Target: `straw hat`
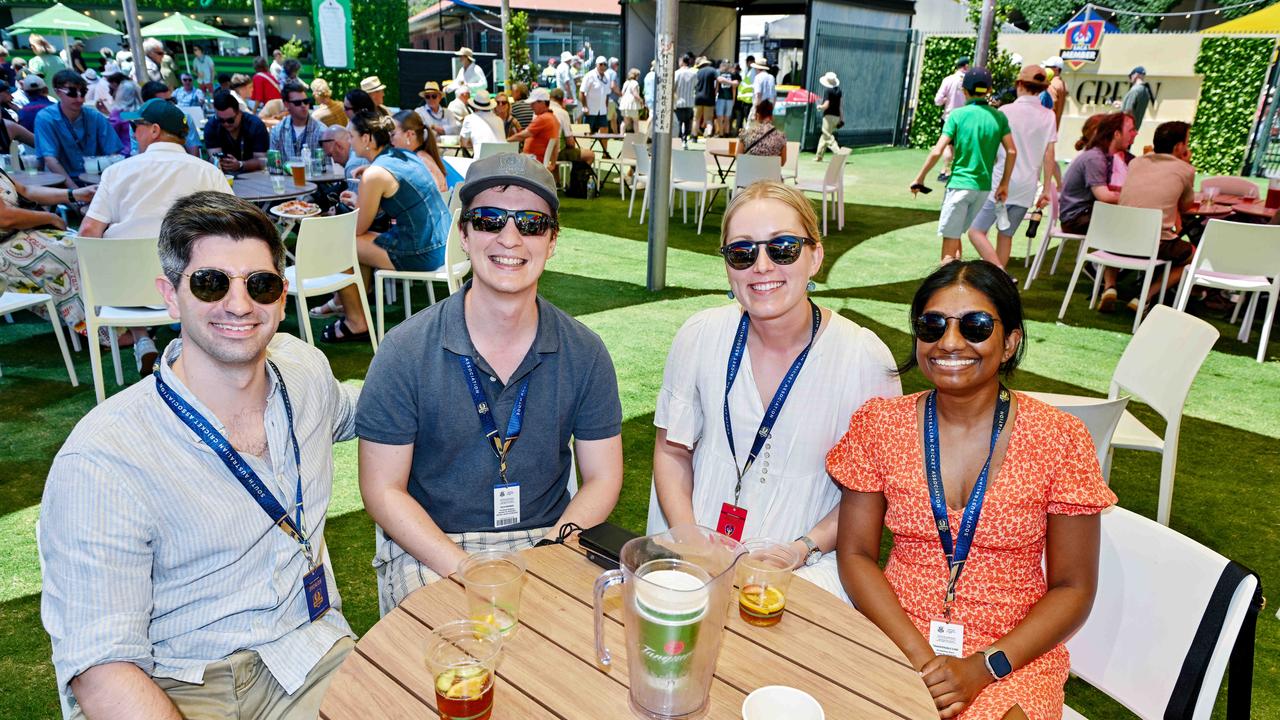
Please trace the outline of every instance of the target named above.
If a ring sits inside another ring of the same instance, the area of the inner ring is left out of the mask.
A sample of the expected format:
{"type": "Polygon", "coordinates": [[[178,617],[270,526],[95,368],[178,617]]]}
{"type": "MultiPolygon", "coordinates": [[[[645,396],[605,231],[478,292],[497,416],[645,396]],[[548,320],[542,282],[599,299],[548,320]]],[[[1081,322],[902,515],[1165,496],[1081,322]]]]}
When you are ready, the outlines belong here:
{"type": "Polygon", "coordinates": [[[696,59],[695,67],[700,67],[711,64],[708,58],[704,56],[701,56],[696,59]]]}
{"type": "Polygon", "coordinates": [[[367,77],[360,81],[360,89],[367,93],[371,93],[385,90],[386,86],[381,82],[377,75],[373,76],[367,77]]]}
{"type": "Polygon", "coordinates": [[[769,68],[768,63],[757,61],[752,63],[751,67],[758,70],[768,70],[769,68]]]}
{"type": "Polygon", "coordinates": [[[496,102],[492,99],[488,91],[482,89],[477,91],[468,101],[469,106],[477,110],[487,111],[492,109],[496,106],[496,102]]]}
{"type": "Polygon", "coordinates": [[[473,52],[470,48],[462,47],[454,53],[455,56],[473,58],[473,52]]]}
{"type": "Polygon", "coordinates": [[[838,76],[832,71],[830,71],[820,77],[819,81],[822,86],[829,88],[839,87],[840,83],[838,76]]]}
{"type": "Polygon", "coordinates": [[[436,81],[427,81],[424,85],[423,89],[419,94],[419,96],[424,98],[429,93],[441,94],[441,89],[439,85],[436,81]]]}

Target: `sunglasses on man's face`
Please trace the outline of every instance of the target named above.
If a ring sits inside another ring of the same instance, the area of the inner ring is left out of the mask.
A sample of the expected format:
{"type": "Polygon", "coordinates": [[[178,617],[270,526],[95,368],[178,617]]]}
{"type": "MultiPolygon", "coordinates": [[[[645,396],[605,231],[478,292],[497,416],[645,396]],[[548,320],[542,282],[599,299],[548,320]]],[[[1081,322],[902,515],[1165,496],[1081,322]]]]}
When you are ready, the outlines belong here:
{"type": "Polygon", "coordinates": [[[300,100],[292,100],[286,101],[290,104],[296,107],[309,106],[311,105],[311,101],[308,99],[302,99],[300,100]]]}
{"type": "Polygon", "coordinates": [[[429,93],[424,95],[424,99],[430,100],[437,99],[441,96],[438,94],[433,93],[429,93]]]}
{"type": "Polygon", "coordinates": [[[557,221],[546,213],[530,210],[509,210],[493,207],[476,207],[463,214],[462,220],[470,222],[472,229],[476,231],[495,233],[501,232],[506,225],[509,219],[514,219],[517,231],[524,236],[541,236],[558,226],[557,221]]]}
{"type": "Polygon", "coordinates": [[[84,94],[79,88],[58,88],[57,91],[69,98],[79,98],[84,94]]]}
{"type": "Polygon", "coordinates": [[[232,275],[215,268],[202,268],[184,276],[189,278],[189,286],[193,296],[204,302],[212,303],[222,300],[230,290],[231,280],[239,278],[244,280],[247,292],[251,299],[258,304],[267,305],[275,303],[284,292],[284,280],[280,275],[269,271],[256,271],[246,276],[232,275]]]}
{"type": "Polygon", "coordinates": [[[790,265],[798,260],[805,244],[817,244],[811,239],[787,235],[783,235],[764,241],[739,240],[722,246],[719,250],[728,266],[737,270],[746,270],[757,262],[760,247],[764,245],[766,254],[773,263],[779,265],[790,265]]]}
{"type": "Polygon", "coordinates": [[[235,122],[238,116],[239,115],[234,114],[229,117],[223,117],[219,116],[219,120],[223,125],[228,126],[232,126],[235,122]]]}
{"type": "Polygon", "coordinates": [[[993,335],[995,325],[999,320],[986,311],[972,311],[957,317],[935,312],[923,313],[913,321],[914,332],[917,339],[931,344],[942,339],[946,332],[949,321],[953,320],[957,321],[959,330],[964,339],[972,343],[982,343],[993,335]]]}

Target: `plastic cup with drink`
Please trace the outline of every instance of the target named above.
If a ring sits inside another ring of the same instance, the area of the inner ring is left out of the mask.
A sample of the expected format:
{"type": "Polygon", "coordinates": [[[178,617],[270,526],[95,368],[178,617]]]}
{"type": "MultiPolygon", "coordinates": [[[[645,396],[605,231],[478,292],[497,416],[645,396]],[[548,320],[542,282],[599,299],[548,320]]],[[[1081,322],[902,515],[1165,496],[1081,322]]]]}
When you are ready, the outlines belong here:
{"type": "Polygon", "coordinates": [[[305,173],[306,175],[306,164],[302,161],[291,161],[287,164],[292,175],[293,182],[295,186],[300,187],[304,186],[306,182],[305,173]]]}
{"type": "Polygon", "coordinates": [[[1202,187],[1202,193],[1203,199],[1201,205],[1201,210],[1212,210],[1214,205],[1215,200],[1219,193],[1219,188],[1215,186],[1202,187]]]}
{"type": "Polygon", "coordinates": [[[799,555],[788,543],[762,539],[744,542],[747,552],[738,562],[737,568],[739,612],[742,620],[752,625],[763,627],[772,626],[781,621],[785,606],[786,595],[792,576],[792,570],[799,560],[799,555]]]}
{"type": "Polygon", "coordinates": [[[459,565],[458,574],[466,590],[469,617],[473,621],[491,624],[504,636],[514,634],[518,627],[519,607],[526,569],[523,559],[515,552],[494,550],[473,553],[459,565]]]}
{"type": "Polygon", "coordinates": [[[441,720],[487,720],[492,714],[496,668],[502,644],[501,634],[492,625],[468,620],[460,620],[441,625],[433,630],[428,637],[426,664],[432,676],[437,709],[441,720]]]}
{"type": "Polygon", "coordinates": [[[745,699],[742,706],[742,720],[774,720],[778,718],[786,718],[790,720],[825,720],[825,712],[815,698],[803,691],[787,686],[774,685],[759,688],[749,694],[745,699]]]}

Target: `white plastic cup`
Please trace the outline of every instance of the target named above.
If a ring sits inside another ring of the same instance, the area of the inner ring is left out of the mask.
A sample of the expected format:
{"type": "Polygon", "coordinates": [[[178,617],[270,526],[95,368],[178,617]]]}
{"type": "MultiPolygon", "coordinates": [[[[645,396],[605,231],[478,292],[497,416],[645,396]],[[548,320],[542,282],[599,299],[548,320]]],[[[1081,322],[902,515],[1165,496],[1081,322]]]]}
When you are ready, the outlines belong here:
{"type": "Polygon", "coordinates": [[[759,688],[749,694],[745,699],[742,706],[742,720],[825,720],[825,714],[819,702],[806,692],[787,686],[774,685],[759,688]]]}

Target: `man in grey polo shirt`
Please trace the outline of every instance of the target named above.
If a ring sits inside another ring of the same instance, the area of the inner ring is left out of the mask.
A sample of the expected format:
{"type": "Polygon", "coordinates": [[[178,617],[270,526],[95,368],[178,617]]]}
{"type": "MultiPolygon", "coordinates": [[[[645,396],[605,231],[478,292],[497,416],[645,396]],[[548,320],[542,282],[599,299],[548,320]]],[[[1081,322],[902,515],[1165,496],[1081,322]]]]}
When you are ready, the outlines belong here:
{"type": "Polygon", "coordinates": [[[360,439],[360,486],[366,508],[380,528],[375,556],[381,612],[387,613],[415,589],[453,572],[470,551],[489,548],[524,549],[555,535],[565,522],[588,528],[605,520],[615,505],[622,484],[621,411],[613,363],[599,336],[536,294],[538,281],[556,245],[558,200],[553,176],[535,159],[524,154],[502,154],[475,161],[462,188],[462,245],[471,257],[474,277],[462,290],[389,331],[370,367],[358,406],[356,429],[360,439]],[[583,483],[579,490],[572,472],[575,460],[583,483]]]}

